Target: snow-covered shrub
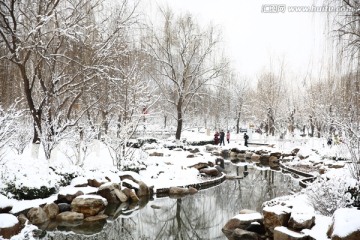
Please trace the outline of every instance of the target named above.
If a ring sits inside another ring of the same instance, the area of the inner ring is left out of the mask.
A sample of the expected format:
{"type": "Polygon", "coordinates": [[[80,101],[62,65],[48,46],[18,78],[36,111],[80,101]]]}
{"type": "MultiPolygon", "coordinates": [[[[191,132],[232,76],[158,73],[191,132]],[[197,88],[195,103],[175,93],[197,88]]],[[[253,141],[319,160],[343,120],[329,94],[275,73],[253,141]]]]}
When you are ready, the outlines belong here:
{"type": "Polygon", "coordinates": [[[66,186],[70,185],[71,181],[79,175],[76,171],[71,171],[74,169],[68,169],[68,171],[60,171],[60,168],[59,171],[52,167],[49,168],[52,169],[56,175],[58,175],[60,178],[57,185],[61,186],[59,187],[66,186]]]}
{"type": "Polygon", "coordinates": [[[84,162],[87,156],[90,154],[92,145],[93,145],[96,138],[97,133],[90,128],[88,127],[78,127],[77,129],[71,137],[64,139],[64,143],[65,141],[67,147],[61,147],[60,150],[70,161],[70,162],[76,166],[84,167],[83,166],[84,162]]]}
{"type": "Polygon", "coordinates": [[[1,193],[10,198],[21,199],[29,199],[46,198],[54,194],[58,190],[58,186],[60,181],[62,177],[56,174],[48,165],[43,162],[38,161],[35,165],[33,161],[29,163],[25,160],[20,159],[17,161],[13,161],[4,175],[2,180],[1,193]]]}
{"type": "Polygon", "coordinates": [[[341,177],[334,177],[329,179],[319,178],[305,190],[305,194],[307,195],[311,205],[313,206],[315,210],[326,216],[330,216],[334,213],[336,209],[349,206],[353,201],[349,193],[346,193],[348,186],[346,180],[341,177]]]}
{"type": "Polygon", "coordinates": [[[9,142],[11,138],[11,137],[16,131],[15,123],[17,119],[18,119],[22,116],[22,112],[17,110],[16,107],[16,102],[14,105],[10,106],[7,110],[3,109],[1,105],[0,106],[0,163],[4,156],[5,150],[5,148],[9,142]]]}
{"type": "Polygon", "coordinates": [[[11,183],[7,183],[5,188],[3,189],[2,193],[7,196],[10,196],[15,199],[22,200],[30,200],[42,198],[46,198],[56,193],[56,188],[54,187],[50,187],[42,186],[39,188],[34,188],[23,186],[20,188],[17,187],[15,183],[9,182],[11,183]]]}
{"type": "Polygon", "coordinates": [[[30,142],[33,135],[33,127],[31,123],[25,119],[19,119],[14,125],[15,129],[16,129],[13,134],[12,134],[9,142],[9,146],[16,151],[17,154],[22,154],[25,148],[30,142]]]}

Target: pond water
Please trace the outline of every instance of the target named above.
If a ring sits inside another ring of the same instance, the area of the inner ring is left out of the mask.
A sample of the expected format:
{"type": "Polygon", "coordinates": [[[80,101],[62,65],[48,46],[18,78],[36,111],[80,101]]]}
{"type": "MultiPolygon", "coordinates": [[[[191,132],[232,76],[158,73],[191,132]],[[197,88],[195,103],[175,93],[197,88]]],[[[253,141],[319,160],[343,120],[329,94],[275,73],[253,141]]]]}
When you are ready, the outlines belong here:
{"type": "Polygon", "coordinates": [[[118,215],[114,217],[114,220],[90,225],[86,228],[73,225],[58,227],[56,230],[47,232],[43,239],[66,240],[105,240],[125,239],[144,240],[167,239],[171,240],[218,239],[225,240],[227,239],[221,230],[228,220],[237,214],[242,209],[249,209],[261,211],[261,206],[263,202],[279,196],[286,195],[292,192],[300,189],[298,181],[287,175],[269,170],[261,170],[257,169],[252,166],[236,166],[232,164],[227,164],[226,169],[229,175],[233,175],[242,176],[242,179],[232,180],[227,180],[217,186],[204,190],[199,191],[197,194],[184,197],[180,199],[167,198],[158,198],[150,201],[142,207],[134,206],[133,210],[121,211],[121,207],[118,208],[118,215]]]}

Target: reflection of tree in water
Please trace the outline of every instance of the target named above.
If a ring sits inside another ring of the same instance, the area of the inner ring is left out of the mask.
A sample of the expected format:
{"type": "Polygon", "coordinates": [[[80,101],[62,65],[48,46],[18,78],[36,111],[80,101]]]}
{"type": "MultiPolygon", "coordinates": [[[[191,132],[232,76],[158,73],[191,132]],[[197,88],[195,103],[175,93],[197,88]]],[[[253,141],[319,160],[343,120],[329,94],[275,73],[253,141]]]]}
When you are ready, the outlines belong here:
{"type": "Polygon", "coordinates": [[[189,239],[224,239],[221,231],[215,237],[212,229],[217,228],[221,230],[223,225],[223,221],[217,221],[216,216],[217,212],[215,206],[211,207],[216,201],[216,197],[210,194],[206,195],[199,193],[193,196],[188,196],[181,199],[167,199],[173,202],[167,207],[162,207],[161,209],[153,210],[153,214],[149,214],[148,216],[142,216],[144,221],[153,225],[156,230],[152,236],[155,236],[151,239],[172,239],[176,240],[189,239]]]}
{"type": "MultiPolygon", "coordinates": [[[[153,205],[159,206],[159,208],[151,208],[149,205],[134,217],[130,219],[125,219],[123,225],[127,230],[122,230],[122,235],[126,233],[133,237],[125,239],[172,239],[176,240],[191,239],[226,239],[221,230],[225,223],[242,209],[246,208],[260,211],[262,203],[275,197],[287,194],[289,190],[293,188],[294,182],[287,176],[268,170],[259,171],[249,167],[248,171],[249,173],[245,178],[238,180],[229,180],[219,186],[202,191],[192,196],[188,196],[181,199],[174,199],[166,198],[156,200],[153,205]]],[[[234,168],[230,175],[235,175],[237,170],[238,175],[243,176],[244,167],[238,167],[238,169],[234,168]]]]}
{"type": "MultiPolygon", "coordinates": [[[[112,223],[107,224],[105,228],[101,233],[97,235],[97,239],[107,239],[112,240],[119,239],[130,240],[171,239],[175,240],[196,239],[226,239],[221,230],[227,221],[240,212],[240,210],[245,208],[260,211],[262,203],[275,197],[287,194],[297,183],[290,179],[290,177],[277,172],[266,170],[261,171],[254,169],[249,166],[248,169],[249,174],[245,178],[238,180],[228,180],[218,186],[198,192],[197,194],[179,199],[161,198],[149,203],[142,209],[134,212],[129,216],[122,215],[112,223]]],[[[235,167],[227,166],[227,170],[231,171],[230,175],[235,175],[244,176],[244,167],[235,167]]],[[[90,238],[73,238],[76,239],[92,239],[90,238]]]]}
{"type": "Polygon", "coordinates": [[[248,175],[244,174],[244,166],[229,166],[227,170],[231,171],[230,175],[247,176],[242,179],[227,181],[229,183],[223,185],[216,190],[219,191],[218,196],[226,196],[226,201],[220,197],[218,202],[221,207],[232,207],[236,214],[242,209],[249,209],[261,211],[261,206],[263,202],[279,196],[288,194],[291,189],[299,189],[298,183],[294,182],[289,176],[284,175],[279,172],[275,172],[270,170],[255,170],[254,168],[248,167],[248,175]]]}

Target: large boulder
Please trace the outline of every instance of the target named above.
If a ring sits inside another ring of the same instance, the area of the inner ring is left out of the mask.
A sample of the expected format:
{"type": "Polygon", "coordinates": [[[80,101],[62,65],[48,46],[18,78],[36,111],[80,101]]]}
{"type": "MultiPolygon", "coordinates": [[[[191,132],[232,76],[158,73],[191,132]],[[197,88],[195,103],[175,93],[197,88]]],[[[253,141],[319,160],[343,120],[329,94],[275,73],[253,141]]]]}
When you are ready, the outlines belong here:
{"type": "Polygon", "coordinates": [[[196,168],[198,170],[205,168],[206,168],[210,165],[208,163],[204,162],[199,162],[199,163],[189,166],[189,168],[196,168]]]}
{"type": "Polygon", "coordinates": [[[32,224],[37,225],[44,223],[50,220],[50,219],[44,210],[40,207],[35,207],[37,208],[32,208],[28,211],[27,216],[27,217],[32,224]]]}
{"type": "Polygon", "coordinates": [[[280,226],[279,227],[275,227],[274,231],[274,235],[273,239],[276,240],[308,240],[309,238],[309,236],[303,233],[297,232],[287,228],[288,227],[280,226]]]}
{"type": "Polygon", "coordinates": [[[117,197],[122,203],[128,201],[129,197],[122,191],[118,189],[115,189],[114,192],[117,197]]]}
{"type": "Polygon", "coordinates": [[[332,240],[359,240],[360,238],[360,211],[355,208],[340,208],[335,211],[333,215],[332,222],[329,229],[327,233],[328,237],[332,240]]]}
{"type": "Polygon", "coordinates": [[[101,186],[103,183],[104,185],[104,182],[100,182],[96,179],[89,179],[87,180],[88,182],[88,186],[94,187],[97,188],[101,186]]]}
{"type": "Polygon", "coordinates": [[[88,217],[84,219],[86,222],[93,222],[106,220],[108,217],[107,215],[103,214],[99,214],[99,215],[88,217]]]}
{"type": "Polygon", "coordinates": [[[107,200],[109,204],[110,203],[114,203],[116,204],[120,202],[120,201],[115,192],[115,189],[120,190],[120,188],[119,184],[115,183],[106,183],[102,185],[101,185],[97,192],[97,194],[101,196],[107,200]]]}
{"type": "Polygon", "coordinates": [[[139,187],[137,191],[136,192],[137,196],[140,197],[150,196],[151,195],[151,191],[150,189],[144,182],[140,181],[139,180],[138,185],[139,187]]]}
{"type": "Polygon", "coordinates": [[[275,206],[263,208],[264,224],[267,229],[272,233],[274,232],[274,228],[280,226],[287,226],[287,224],[290,218],[291,213],[291,209],[287,207],[278,205],[275,206]]]}
{"type": "Polygon", "coordinates": [[[293,229],[296,230],[300,231],[304,229],[311,229],[315,224],[315,217],[313,214],[299,213],[295,213],[293,212],[288,223],[288,226],[293,229]]]}
{"type": "Polygon", "coordinates": [[[1,213],[0,216],[0,239],[2,239],[1,236],[5,238],[5,239],[9,239],[20,232],[21,228],[20,224],[18,220],[14,215],[6,213],[1,213]]]}
{"type": "Polygon", "coordinates": [[[56,220],[61,221],[67,221],[69,222],[82,220],[84,219],[84,215],[83,213],[73,212],[63,212],[59,214],[58,214],[56,218],[56,220]]]}
{"type": "Polygon", "coordinates": [[[51,204],[46,204],[43,208],[43,209],[49,218],[49,219],[53,219],[56,218],[56,217],[59,213],[59,209],[58,205],[54,203],[49,203],[51,204]]]}
{"type": "Polygon", "coordinates": [[[94,216],[98,214],[102,211],[104,210],[108,203],[106,199],[100,196],[96,195],[82,195],[77,197],[72,201],[71,206],[73,212],[83,213],[85,217],[94,216]]]}
{"type": "Polygon", "coordinates": [[[23,214],[19,214],[18,218],[17,216],[19,222],[22,228],[23,227],[24,227],[27,221],[28,222],[29,221],[27,217],[23,214]]]}
{"type": "Polygon", "coordinates": [[[249,231],[238,228],[234,230],[230,238],[230,239],[239,240],[257,240],[259,239],[257,234],[254,232],[249,231]]]}
{"type": "Polygon", "coordinates": [[[130,189],[129,193],[129,197],[131,200],[131,201],[136,203],[139,202],[140,199],[139,198],[136,194],[134,190],[132,189],[130,189]]]}
{"type": "Polygon", "coordinates": [[[235,216],[226,223],[222,230],[226,236],[231,236],[232,234],[235,229],[242,229],[244,230],[248,228],[253,222],[257,222],[262,224],[263,220],[263,216],[260,213],[247,210],[242,210],[239,214],[235,216]]]}
{"type": "Polygon", "coordinates": [[[65,194],[67,195],[62,194],[58,194],[57,200],[54,202],[59,203],[66,203],[70,204],[77,196],[83,195],[85,194],[81,191],[77,191],[76,193],[72,194],[65,194]]]}
{"type": "Polygon", "coordinates": [[[58,204],[59,212],[60,213],[68,211],[71,211],[71,205],[68,203],[60,203],[58,204]]]}
{"type": "Polygon", "coordinates": [[[215,177],[221,174],[220,173],[215,167],[210,167],[206,168],[200,169],[200,173],[203,173],[210,176],[215,176],[215,177]]]}

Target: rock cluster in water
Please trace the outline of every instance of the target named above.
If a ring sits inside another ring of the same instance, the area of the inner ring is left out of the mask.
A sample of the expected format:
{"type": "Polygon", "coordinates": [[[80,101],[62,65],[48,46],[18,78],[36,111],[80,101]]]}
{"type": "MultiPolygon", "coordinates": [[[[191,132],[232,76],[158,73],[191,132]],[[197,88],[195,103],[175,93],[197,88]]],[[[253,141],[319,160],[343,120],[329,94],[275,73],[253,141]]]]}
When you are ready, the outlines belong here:
{"type": "MultiPolygon", "coordinates": [[[[268,206],[263,208],[262,214],[251,210],[241,210],[239,214],[235,216],[226,223],[222,230],[226,237],[230,240],[242,239],[251,240],[269,239],[280,240],[315,240],[317,239],[306,233],[315,225],[315,214],[294,212],[291,206],[281,205],[275,205],[273,206],[268,206]]],[[[360,229],[353,229],[349,231],[342,231],[348,227],[348,226],[357,225],[358,218],[360,215],[360,211],[353,209],[339,209],[334,213],[331,224],[327,232],[329,239],[334,240],[356,240],[360,239],[360,229]],[[346,218],[347,213],[357,217],[346,218]],[[334,229],[336,224],[338,225],[338,229],[334,229]]]]}

